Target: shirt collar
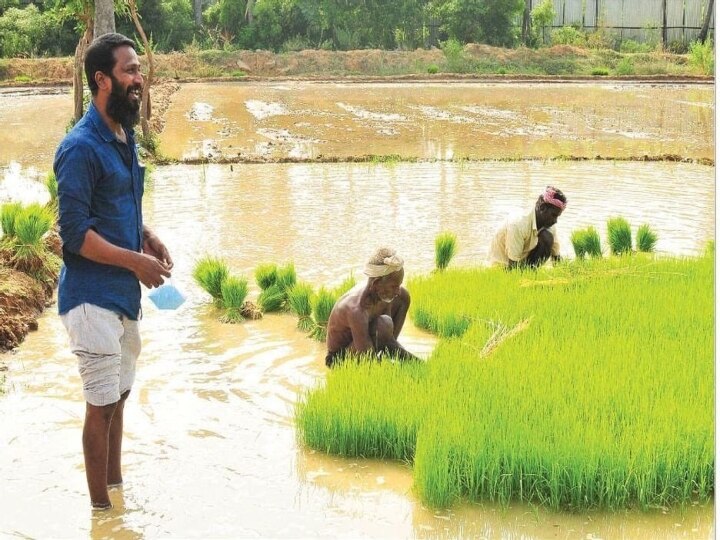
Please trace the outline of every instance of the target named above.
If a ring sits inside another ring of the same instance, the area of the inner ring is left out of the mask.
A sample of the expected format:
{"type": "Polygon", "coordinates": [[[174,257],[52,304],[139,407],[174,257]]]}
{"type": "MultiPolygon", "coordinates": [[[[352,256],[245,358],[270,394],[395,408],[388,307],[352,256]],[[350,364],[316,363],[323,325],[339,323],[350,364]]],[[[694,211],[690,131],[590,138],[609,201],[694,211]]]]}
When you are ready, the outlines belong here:
{"type": "MultiPolygon", "coordinates": [[[[93,101],[91,99],[87,113],[88,117],[95,127],[101,138],[106,142],[112,142],[116,140],[116,136],[115,135],[106,124],[95,106],[93,101]]],[[[127,129],[123,128],[128,136],[128,143],[134,140],[134,129],[127,129]]]]}

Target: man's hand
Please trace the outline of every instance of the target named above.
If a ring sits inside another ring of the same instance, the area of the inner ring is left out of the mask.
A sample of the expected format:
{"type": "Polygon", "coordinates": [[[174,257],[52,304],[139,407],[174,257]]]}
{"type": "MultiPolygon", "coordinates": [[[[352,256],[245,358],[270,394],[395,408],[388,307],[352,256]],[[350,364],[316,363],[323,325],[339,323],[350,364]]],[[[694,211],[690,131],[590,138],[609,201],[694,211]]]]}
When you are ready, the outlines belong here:
{"type": "Polygon", "coordinates": [[[130,268],[142,284],[149,288],[158,287],[164,283],[164,277],[171,277],[170,268],[166,263],[153,255],[145,253],[138,253],[134,259],[130,268]]]}
{"type": "Polygon", "coordinates": [[[145,254],[150,255],[162,262],[167,270],[171,270],[174,264],[166,247],[160,239],[148,229],[145,227],[143,237],[143,245],[142,249],[145,254]]]}

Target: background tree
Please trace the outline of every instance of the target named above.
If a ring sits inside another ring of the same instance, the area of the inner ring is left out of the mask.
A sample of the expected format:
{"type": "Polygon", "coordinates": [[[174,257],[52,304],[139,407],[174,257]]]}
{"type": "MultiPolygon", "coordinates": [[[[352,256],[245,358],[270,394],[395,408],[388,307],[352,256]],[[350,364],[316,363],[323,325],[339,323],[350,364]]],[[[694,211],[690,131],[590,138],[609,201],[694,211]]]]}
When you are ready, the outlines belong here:
{"type": "Polygon", "coordinates": [[[115,20],[115,6],[113,0],[95,0],[94,21],[95,37],[108,33],[116,31],[115,20]]]}

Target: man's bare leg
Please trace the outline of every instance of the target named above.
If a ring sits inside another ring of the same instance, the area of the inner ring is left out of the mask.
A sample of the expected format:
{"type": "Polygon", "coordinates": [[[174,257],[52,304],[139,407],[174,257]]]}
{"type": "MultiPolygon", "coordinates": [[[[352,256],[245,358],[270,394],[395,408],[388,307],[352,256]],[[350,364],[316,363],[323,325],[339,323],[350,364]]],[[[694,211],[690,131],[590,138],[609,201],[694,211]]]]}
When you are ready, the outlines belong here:
{"type": "Polygon", "coordinates": [[[108,464],[107,473],[107,486],[122,484],[123,480],[122,477],[121,458],[123,427],[124,404],[130,392],[129,390],[121,395],[121,399],[118,403],[111,420],[109,435],[108,464]]]}
{"type": "Polygon", "coordinates": [[[419,361],[420,359],[402,347],[396,339],[394,333],[394,327],[392,318],[387,315],[381,315],[374,320],[371,326],[371,333],[374,328],[375,341],[376,347],[378,351],[383,351],[390,355],[395,356],[402,361],[414,360],[419,361]]]}
{"type": "Polygon", "coordinates": [[[109,435],[112,418],[118,403],[111,404],[104,406],[96,406],[86,403],[86,414],[82,437],[86,474],[91,501],[93,507],[101,508],[110,506],[110,502],[107,489],[109,440],[109,435]]]}

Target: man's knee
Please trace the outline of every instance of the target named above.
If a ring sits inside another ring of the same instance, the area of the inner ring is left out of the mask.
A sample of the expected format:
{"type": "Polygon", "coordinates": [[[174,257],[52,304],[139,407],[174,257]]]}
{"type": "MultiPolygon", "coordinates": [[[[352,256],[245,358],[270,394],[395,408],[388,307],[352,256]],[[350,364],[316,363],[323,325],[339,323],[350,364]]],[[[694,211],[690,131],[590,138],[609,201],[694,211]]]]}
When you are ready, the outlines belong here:
{"type": "Polygon", "coordinates": [[[394,324],[392,318],[388,315],[381,315],[375,320],[376,338],[376,344],[379,350],[394,342],[394,324]]]}

